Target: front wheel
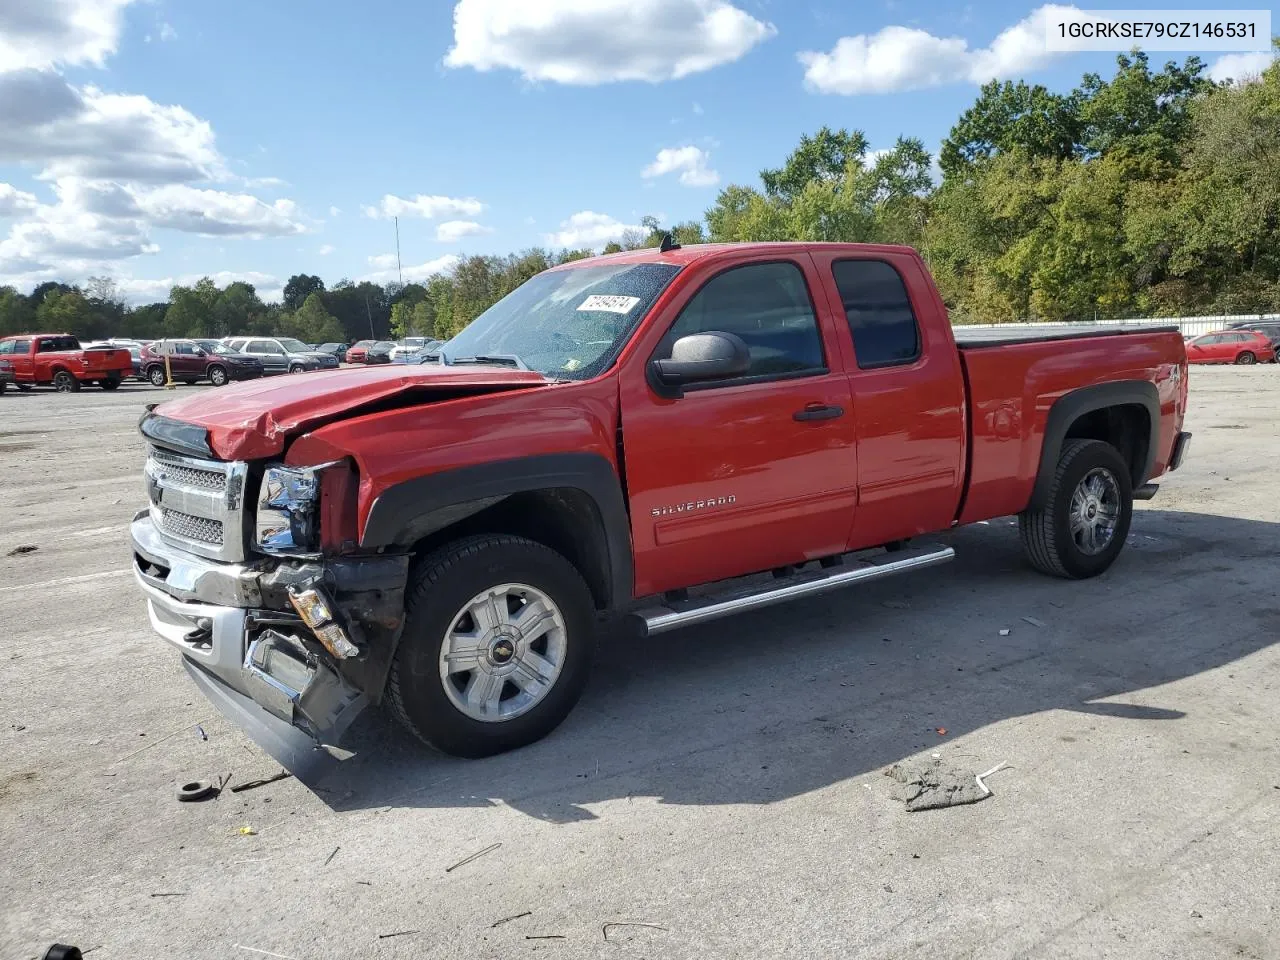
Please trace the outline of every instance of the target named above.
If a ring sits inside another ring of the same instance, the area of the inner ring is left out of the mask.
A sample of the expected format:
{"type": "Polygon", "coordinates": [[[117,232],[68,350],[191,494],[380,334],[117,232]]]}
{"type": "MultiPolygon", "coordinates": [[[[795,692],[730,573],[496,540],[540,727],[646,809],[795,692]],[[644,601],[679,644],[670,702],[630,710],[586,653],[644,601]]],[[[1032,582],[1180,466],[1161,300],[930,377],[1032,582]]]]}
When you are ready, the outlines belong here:
{"type": "Polygon", "coordinates": [[[1132,519],[1132,486],[1128,468],[1116,448],[1101,440],[1072,439],[1064,443],[1044,508],[1025,511],[1019,515],[1019,530],[1025,553],[1032,566],[1044,573],[1065,578],[1082,579],[1096,576],[1109,568],[1123,549],[1132,519]]]}
{"type": "Polygon", "coordinates": [[[222,365],[212,365],[208,371],[208,377],[211,384],[217,387],[225,386],[229,379],[227,370],[222,365]]]}
{"type": "Polygon", "coordinates": [[[147,372],[147,379],[153,386],[162,387],[166,385],[166,375],[163,367],[157,365],[151,367],[147,372]]]}
{"type": "Polygon", "coordinates": [[[1238,365],[1251,365],[1256,363],[1257,359],[1255,354],[1249,351],[1245,351],[1236,357],[1235,364],[1238,365]]]}
{"type": "Polygon", "coordinates": [[[79,392],[81,384],[69,371],[63,370],[56,372],[53,378],[53,383],[54,389],[58,392],[79,392]]]}
{"type": "Polygon", "coordinates": [[[300,364],[294,364],[289,367],[289,374],[299,374],[305,372],[305,367],[300,364]]]}
{"type": "Polygon", "coordinates": [[[387,701],[399,721],[421,740],[448,754],[476,759],[534,743],[555,729],[566,718],[585,686],[594,649],[595,610],[590,591],[574,566],[550,548],[519,536],[485,535],[466,538],[438,549],[420,562],[408,594],[405,629],[388,678],[387,701]]]}

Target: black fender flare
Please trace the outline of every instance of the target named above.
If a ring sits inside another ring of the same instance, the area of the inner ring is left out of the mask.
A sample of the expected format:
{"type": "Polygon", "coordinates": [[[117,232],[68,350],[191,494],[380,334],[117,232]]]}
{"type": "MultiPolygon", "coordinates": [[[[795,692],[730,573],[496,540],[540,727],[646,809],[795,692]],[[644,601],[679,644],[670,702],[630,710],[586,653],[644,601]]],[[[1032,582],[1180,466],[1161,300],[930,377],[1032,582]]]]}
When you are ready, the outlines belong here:
{"type": "Polygon", "coordinates": [[[1099,410],[1120,406],[1142,406],[1148,413],[1150,434],[1147,445],[1145,460],[1138,474],[1131,478],[1134,490],[1144,484],[1152,474],[1158,447],[1161,420],[1159,394],[1154,384],[1144,380],[1124,380],[1084,387],[1065,394],[1053,403],[1048,415],[1040,455],[1038,472],[1028,509],[1042,509],[1047,503],[1049,490],[1060,455],[1063,443],[1070,428],[1080,417],[1099,410]]]}
{"type": "Polygon", "coordinates": [[[527,456],[443,471],[401,482],[382,492],[371,505],[360,544],[365,550],[409,546],[412,541],[512,495],[561,488],[577,489],[588,497],[598,516],[605,555],[610,565],[605,577],[610,589],[606,607],[616,608],[631,600],[634,585],[630,521],[619,477],[612,464],[600,454],[579,452],[527,456]]]}

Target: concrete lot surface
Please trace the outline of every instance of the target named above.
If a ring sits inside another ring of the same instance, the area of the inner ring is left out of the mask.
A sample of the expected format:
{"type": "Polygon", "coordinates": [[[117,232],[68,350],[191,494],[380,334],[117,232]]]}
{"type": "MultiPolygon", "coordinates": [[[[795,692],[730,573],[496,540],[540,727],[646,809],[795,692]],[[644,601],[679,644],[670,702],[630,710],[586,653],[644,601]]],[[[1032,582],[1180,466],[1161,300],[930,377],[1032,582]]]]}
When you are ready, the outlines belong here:
{"type": "Polygon", "coordinates": [[[0,395],[0,958],[32,958],[54,940],[94,949],[91,959],[492,957],[1235,958],[1280,958],[1280,487],[1280,366],[1192,370],[1191,458],[1136,515],[1129,547],[1109,574],[1088,583],[1044,579],[1024,566],[1010,520],[967,528],[950,536],[960,560],[937,570],[630,644],[605,642],[585,699],[560,731],[534,747],[487,761],[454,761],[426,752],[375,711],[356,730],[357,756],[314,792],[292,778],[197,805],[175,802],[175,784],[194,779],[249,781],[280,769],[198,695],[173,654],[152,636],[129,572],[126,524],[143,499],[137,417],[161,392],[128,384],[117,393],[0,395]],[[893,761],[934,752],[978,771],[1009,762],[990,782],[995,797],[973,806],[907,814],[881,771],[893,761]]]}

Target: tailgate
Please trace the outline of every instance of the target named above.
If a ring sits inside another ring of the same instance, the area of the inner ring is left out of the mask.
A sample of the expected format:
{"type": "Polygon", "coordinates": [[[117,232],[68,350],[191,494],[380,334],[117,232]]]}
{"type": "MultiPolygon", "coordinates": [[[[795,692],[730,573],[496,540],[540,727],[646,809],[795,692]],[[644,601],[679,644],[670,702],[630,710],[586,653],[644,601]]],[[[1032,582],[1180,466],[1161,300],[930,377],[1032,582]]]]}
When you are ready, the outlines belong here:
{"type": "Polygon", "coordinates": [[[131,356],[127,350],[111,348],[113,349],[91,349],[83,351],[82,358],[82,364],[88,372],[131,371],[132,365],[131,356]]]}

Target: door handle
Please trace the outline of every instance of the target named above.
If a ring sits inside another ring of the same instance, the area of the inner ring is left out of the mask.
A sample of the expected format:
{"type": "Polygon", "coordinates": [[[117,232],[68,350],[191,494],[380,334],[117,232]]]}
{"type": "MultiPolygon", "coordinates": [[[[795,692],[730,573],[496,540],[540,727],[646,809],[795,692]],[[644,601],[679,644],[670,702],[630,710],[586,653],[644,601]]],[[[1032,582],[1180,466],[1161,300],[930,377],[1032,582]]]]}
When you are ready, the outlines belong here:
{"type": "Polygon", "coordinates": [[[841,406],[812,403],[807,405],[804,409],[793,414],[793,419],[797,421],[817,421],[838,418],[844,414],[844,410],[841,406]]]}

